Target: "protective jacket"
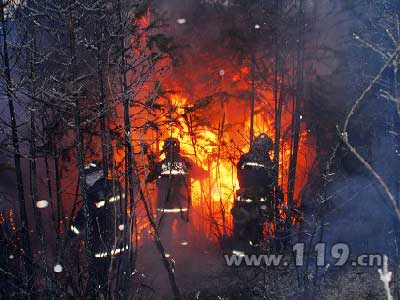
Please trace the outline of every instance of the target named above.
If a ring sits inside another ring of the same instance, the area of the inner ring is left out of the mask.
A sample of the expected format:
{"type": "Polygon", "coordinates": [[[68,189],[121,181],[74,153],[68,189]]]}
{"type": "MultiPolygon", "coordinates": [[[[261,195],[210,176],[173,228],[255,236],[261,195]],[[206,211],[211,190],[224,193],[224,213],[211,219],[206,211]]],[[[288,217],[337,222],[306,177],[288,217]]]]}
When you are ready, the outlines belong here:
{"type": "Polygon", "coordinates": [[[194,165],[190,160],[180,155],[177,155],[172,158],[165,159],[155,164],[153,169],[147,178],[146,182],[150,182],[156,180],[157,190],[157,211],[165,213],[187,213],[191,204],[190,193],[190,188],[191,184],[190,180],[194,165]]]}
{"type": "Polygon", "coordinates": [[[244,241],[246,246],[251,246],[258,245],[263,238],[263,231],[265,220],[273,221],[276,207],[275,206],[274,188],[276,185],[274,177],[275,166],[266,152],[267,151],[251,151],[241,156],[237,167],[238,177],[240,188],[237,192],[232,212],[234,224],[233,233],[234,237],[239,241],[244,241]]]}
{"type": "MultiPolygon", "coordinates": [[[[103,258],[117,255],[128,250],[129,232],[127,227],[124,222],[125,210],[125,196],[119,183],[102,177],[89,186],[87,192],[87,199],[94,229],[93,232],[93,244],[92,255],[97,258],[103,258]]],[[[70,226],[70,234],[81,236],[85,228],[86,218],[83,206],[70,226]]]]}

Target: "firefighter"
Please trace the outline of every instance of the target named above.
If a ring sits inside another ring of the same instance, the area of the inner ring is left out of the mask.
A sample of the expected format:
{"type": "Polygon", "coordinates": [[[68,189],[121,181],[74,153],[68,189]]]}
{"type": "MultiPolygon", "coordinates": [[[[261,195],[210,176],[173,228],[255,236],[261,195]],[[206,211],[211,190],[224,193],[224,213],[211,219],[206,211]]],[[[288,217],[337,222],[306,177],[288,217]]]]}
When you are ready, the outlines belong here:
{"type": "Polygon", "coordinates": [[[244,249],[251,249],[259,247],[264,237],[263,232],[265,221],[273,222],[275,216],[276,206],[275,190],[277,186],[275,179],[276,166],[269,157],[269,152],[273,147],[273,141],[265,134],[261,134],[253,142],[248,153],[242,155],[237,166],[238,179],[240,188],[237,192],[236,197],[232,211],[234,225],[233,232],[233,240],[237,247],[244,249]]]}
{"type": "MultiPolygon", "coordinates": [[[[124,194],[119,183],[104,177],[101,163],[97,162],[93,162],[85,166],[86,183],[87,187],[87,198],[89,209],[93,225],[93,249],[89,249],[94,261],[94,266],[96,277],[97,291],[105,297],[107,296],[109,274],[111,258],[119,256],[124,253],[128,253],[129,243],[129,232],[125,226],[124,217],[124,198],[124,194]]],[[[73,221],[71,222],[69,234],[70,238],[77,237],[84,237],[84,233],[86,220],[84,208],[82,207],[73,221]]]]}
{"type": "Polygon", "coordinates": [[[151,168],[145,182],[151,182],[156,181],[157,191],[157,221],[160,237],[167,249],[171,249],[173,245],[188,246],[188,233],[189,213],[191,202],[191,177],[199,179],[205,177],[206,172],[199,168],[189,159],[180,155],[180,143],[178,139],[174,138],[167,138],[164,143],[162,153],[165,153],[165,159],[159,162],[150,164],[151,168]],[[175,233],[173,228],[176,228],[175,233]]]}

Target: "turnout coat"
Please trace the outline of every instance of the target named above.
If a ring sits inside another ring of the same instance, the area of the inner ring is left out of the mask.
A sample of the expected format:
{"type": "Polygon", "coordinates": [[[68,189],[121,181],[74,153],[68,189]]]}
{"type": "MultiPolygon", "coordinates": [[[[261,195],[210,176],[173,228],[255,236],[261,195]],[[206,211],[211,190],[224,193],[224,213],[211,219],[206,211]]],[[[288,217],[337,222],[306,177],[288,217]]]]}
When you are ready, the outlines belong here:
{"type": "Polygon", "coordinates": [[[189,159],[178,154],[172,158],[166,159],[156,163],[151,170],[146,180],[148,182],[156,180],[157,190],[157,211],[165,213],[180,213],[184,212],[187,213],[191,204],[191,178],[200,179],[206,175],[206,172],[199,168],[189,159]]]}
{"type": "MultiPolygon", "coordinates": [[[[129,240],[129,231],[124,219],[125,213],[125,196],[119,183],[102,177],[88,187],[87,193],[89,208],[94,227],[93,234],[94,245],[91,251],[93,256],[99,258],[114,256],[128,250],[129,240]]],[[[70,235],[81,236],[85,228],[86,218],[83,206],[79,211],[75,219],[71,222],[70,229],[70,235]]]]}

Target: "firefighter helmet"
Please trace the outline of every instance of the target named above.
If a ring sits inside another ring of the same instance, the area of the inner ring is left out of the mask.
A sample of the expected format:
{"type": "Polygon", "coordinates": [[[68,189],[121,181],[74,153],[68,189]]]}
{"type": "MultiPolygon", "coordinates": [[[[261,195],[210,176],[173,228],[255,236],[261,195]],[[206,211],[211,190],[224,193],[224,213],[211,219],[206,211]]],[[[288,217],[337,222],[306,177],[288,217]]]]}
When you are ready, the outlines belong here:
{"type": "Polygon", "coordinates": [[[174,138],[167,138],[164,142],[163,151],[167,153],[179,153],[180,149],[180,143],[178,139],[174,138]]]}
{"type": "Polygon", "coordinates": [[[104,176],[103,171],[102,165],[100,161],[93,161],[84,166],[84,170],[86,182],[86,184],[89,188],[93,186],[96,182],[97,181],[104,176]]]}
{"type": "Polygon", "coordinates": [[[84,173],[87,175],[98,171],[103,170],[101,161],[92,161],[84,166],[84,173]]]}
{"type": "Polygon", "coordinates": [[[255,150],[260,150],[269,151],[273,149],[273,143],[272,139],[267,135],[268,134],[262,133],[254,140],[252,145],[251,148],[255,150]]]}

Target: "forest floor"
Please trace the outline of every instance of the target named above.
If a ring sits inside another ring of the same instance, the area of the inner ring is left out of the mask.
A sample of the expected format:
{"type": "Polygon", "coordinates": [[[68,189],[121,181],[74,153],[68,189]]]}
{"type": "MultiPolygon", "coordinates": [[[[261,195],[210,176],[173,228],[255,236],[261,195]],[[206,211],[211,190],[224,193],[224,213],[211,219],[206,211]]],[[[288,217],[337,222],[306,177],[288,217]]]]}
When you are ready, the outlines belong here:
{"type": "MultiPolygon", "coordinates": [[[[224,300],[255,299],[282,300],[289,300],[312,299],[308,296],[304,296],[305,283],[318,300],[386,300],[384,288],[376,268],[365,268],[346,267],[328,270],[319,276],[318,285],[313,289],[314,281],[311,275],[304,276],[304,271],[292,265],[275,267],[229,267],[218,245],[211,242],[207,243],[203,241],[175,249],[169,258],[176,280],[181,292],[185,299],[209,300],[214,299],[224,300]]],[[[151,287],[152,291],[149,295],[149,299],[173,299],[167,273],[162,263],[160,255],[153,243],[149,242],[142,246],[138,260],[138,271],[142,273],[146,285],[151,287]]]]}

